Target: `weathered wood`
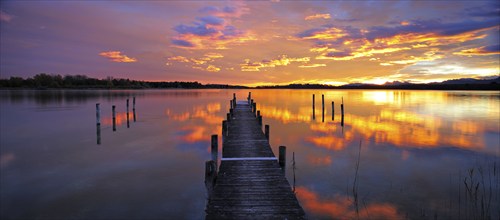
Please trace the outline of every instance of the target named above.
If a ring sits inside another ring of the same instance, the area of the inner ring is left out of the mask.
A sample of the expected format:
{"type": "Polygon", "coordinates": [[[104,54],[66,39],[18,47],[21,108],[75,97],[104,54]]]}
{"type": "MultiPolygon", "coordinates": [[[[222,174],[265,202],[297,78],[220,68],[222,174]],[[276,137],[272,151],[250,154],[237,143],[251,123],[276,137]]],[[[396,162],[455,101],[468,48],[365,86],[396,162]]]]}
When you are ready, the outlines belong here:
{"type": "Polygon", "coordinates": [[[218,135],[215,134],[211,136],[211,151],[212,159],[213,161],[217,161],[218,151],[218,135]]]}
{"type": "Polygon", "coordinates": [[[270,136],[270,130],[268,129],[270,129],[269,125],[266,124],[265,127],[265,135],[267,140],[269,140],[270,136]]]}
{"type": "Polygon", "coordinates": [[[100,125],[100,104],[98,103],[96,103],[96,124],[99,125],[100,125]]]}
{"type": "MultiPolygon", "coordinates": [[[[304,219],[304,212],[290,186],[271,148],[267,138],[269,126],[266,125],[267,134],[263,133],[262,128],[254,112],[255,102],[239,102],[233,110],[232,120],[225,122],[227,135],[223,137],[222,159],[213,189],[209,192],[209,196],[206,208],[206,219],[304,219]]],[[[259,110],[257,114],[262,118],[259,110]]]]}
{"type": "Polygon", "coordinates": [[[284,146],[279,146],[279,163],[280,167],[284,168],[286,164],[286,147],[284,146]]]}

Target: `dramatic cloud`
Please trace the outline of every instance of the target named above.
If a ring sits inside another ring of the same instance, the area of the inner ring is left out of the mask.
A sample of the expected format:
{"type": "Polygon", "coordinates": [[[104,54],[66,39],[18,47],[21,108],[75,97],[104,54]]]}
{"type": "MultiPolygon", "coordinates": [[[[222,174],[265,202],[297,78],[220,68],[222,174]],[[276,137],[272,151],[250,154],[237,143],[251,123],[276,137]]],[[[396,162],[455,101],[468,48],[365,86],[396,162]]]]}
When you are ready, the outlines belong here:
{"type": "Polygon", "coordinates": [[[320,67],[324,67],[327,65],[325,64],[303,64],[305,65],[300,65],[299,68],[313,68],[320,67]]]}
{"type": "Polygon", "coordinates": [[[103,52],[99,53],[99,55],[107,58],[114,62],[121,62],[119,63],[125,62],[123,63],[137,62],[137,60],[136,58],[132,58],[125,55],[122,55],[120,51],[106,51],[108,52],[103,52]]]}
{"type": "Polygon", "coordinates": [[[178,25],[173,28],[177,33],[177,36],[173,37],[171,42],[174,46],[189,49],[228,49],[228,45],[237,45],[249,41],[254,40],[254,37],[248,32],[236,28],[235,26],[231,25],[233,18],[237,18],[249,11],[244,7],[240,8],[229,6],[221,8],[210,6],[199,10],[203,13],[210,13],[206,16],[196,18],[196,21],[188,25],[182,24],[178,25]]]}
{"type": "MultiPolygon", "coordinates": [[[[187,63],[192,65],[190,66],[194,69],[211,72],[218,72],[222,69],[212,64],[207,64],[224,57],[222,54],[211,52],[208,53],[204,54],[204,56],[199,58],[189,58],[182,56],[174,56],[167,58],[168,61],[172,61],[180,63],[187,63]]],[[[166,63],[167,67],[168,66],[172,65],[172,63],[166,63]]]]}
{"type": "Polygon", "coordinates": [[[294,62],[306,63],[310,61],[310,57],[294,58],[290,58],[285,55],[283,55],[278,57],[278,59],[268,60],[263,60],[260,62],[252,62],[251,63],[249,59],[246,59],[244,63],[240,64],[241,70],[242,71],[261,71],[262,68],[268,68],[280,66],[286,66],[294,62]]]}
{"type": "Polygon", "coordinates": [[[489,46],[485,46],[477,48],[468,49],[459,51],[460,52],[456,52],[453,54],[460,55],[470,56],[475,55],[485,56],[488,55],[496,55],[500,54],[500,45],[493,45],[489,46]]]}
{"type": "Polygon", "coordinates": [[[318,14],[312,15],[305,17],[305,20],[322,19],[329,19],[331,18],[330,14],[326,13],[327,14],[318,14]]]}

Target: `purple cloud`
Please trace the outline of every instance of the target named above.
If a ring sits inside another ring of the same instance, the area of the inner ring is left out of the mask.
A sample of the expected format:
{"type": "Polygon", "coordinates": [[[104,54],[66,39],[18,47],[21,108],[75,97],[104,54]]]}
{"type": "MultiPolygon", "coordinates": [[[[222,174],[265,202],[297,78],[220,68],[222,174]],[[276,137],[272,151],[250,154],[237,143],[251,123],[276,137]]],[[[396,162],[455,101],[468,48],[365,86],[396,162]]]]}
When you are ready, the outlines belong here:
{"type": "Polygon", "coordinates": [[[197,18],[197,19],[205,24],[216,25],[221,25],[225,23],[225,20],[221,18],[214,16],[210,15],[205,17],[197,18]]]}
{"type": "Polygon", "coordinates": [[[170,41],[175,45],[185,47],[195,47],[195,45],[188,41],[184,40],[177,39],[174,39],[170,41]]]}
{"type": "Polygon", "coordinates": [[[208,28],[205,23],[201,23],[195,22],[194,21],[193,26],[183,25],[183,24],[175,26],[174,29],[174,30],[180,34],[191,34],[199,36],[208,36],[218,32],[216,29],[212,28],[208,28]]]}

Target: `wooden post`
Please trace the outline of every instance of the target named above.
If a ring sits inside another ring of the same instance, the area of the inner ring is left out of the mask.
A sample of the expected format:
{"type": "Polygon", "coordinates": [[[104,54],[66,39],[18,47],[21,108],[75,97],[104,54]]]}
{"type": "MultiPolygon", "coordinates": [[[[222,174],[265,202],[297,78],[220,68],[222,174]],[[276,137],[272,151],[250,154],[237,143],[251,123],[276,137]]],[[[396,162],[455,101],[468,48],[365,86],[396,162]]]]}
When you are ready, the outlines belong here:
{"type": "Polygon", "coordinates": [[[284,170],[286,163],[286,146],[279,146],[279,163],[280,167],[284,170]]]}
{"type": "Polygon", "coordinates": [[[135,100],[136,97],[134,95],[133,100],[133,110],[135,111],[136,98],[135,100]]]}
{"type": "Polygon", "coordinates": [[[251,104],[250,102],[251,98],[251,92],[249,92],[248,99],[248,103],[251,104]]]}
{"type": "Polygon", "coordinates": [[[324,94],[322,94],[322,111],[324,112],[325,107],[324,102],[324,94]]]}
{"type": "Polygon", "coordinates": [[[211,136],[211,152],[212,160],[217,162],[216,163],[217,165],[218,150],[218,136],[219,135],[215,134],[211,136]]]}
{"type": "Polygon", "coordinates": [[[233,109],[233,102],[234,101],[230,100],[230,110],[233,109]]]}
{"type": "Polygon", "coordinates": [[[136,111],[134,107],[133,112],[133,121],[136,122],[136,111]]]}
{"type": "Polygon", "coordinates": [[[96,103],[96,124],[99,125],[100,125],[100,104],[98,103],[96,103]]]}
{"type": "Polygon", "coordinates": [[[231,117],[233,114],[233,109],[231,107],[230,112],[231,117]]]}
{"type": "Polygon", "coordinates": [[[126,111],[129,112],[129,99],[126,99],[126,111]]]}
{"type": "Polygon", "coordinates": [[[259,125],[261,126],[260,129],[262,129],[262,117],[263,116],[259,115],[258,120],[259,125]]]}
{"type": "Polygon", "coordinates": [[[258,110],[256,116],[257,120],[259,118],[260,114],[260,110],[258,110]]]}
{"type": "Polygon", "coordinates": [[[342,98],[341,108],[341,112],[342,118],[344,115],[344,109],[343,100],[343,96],[342,98]]]}
{"type": "Polygon", "coordinates": [[[334,111],[335,113],[334,106],[334,101],[332,101],[332,121],[334,121],[334,111]]]}
{"type": "Polygon", "coordinates": [[[236,100],[236,96],[234,92],[233,95],[233,100],[236,100]]]}
{"type": "Polygon", "coordinates": [[[312,104],[313,116],[313,120],[315,120],[315,94],[313,94],[312,99],[312,104]]]}
{"type": "Polygon", "coordinates": [[[256,111],[256,106],[257,108],[256,102],[251,101],[253,102],[253,107],[252,111],[255,115],[256,111]]]}
{"type": "Polygon", "coordinates": [[[227,121],[229,122],[231,119],[231,117],[230,113],[227,113],[227,121]]]}
{"type": "Polygon", "coordinates": [[[265,136],[268,141],[270,137],[270,126],[266,124],[265,127],[265,136]]]}
{"type": "Polygon", "coordinates": [[[116,131],[116,116],[115,105],[113,105],[112,108],[112,115],[113,127],[113,131],[116,131]]]}
{"type": "Polygon", "coordinates": [[[129,112],[127,110],[126,114],[127,124],[127,128],[130,128],[129,116],[129,112]]]}

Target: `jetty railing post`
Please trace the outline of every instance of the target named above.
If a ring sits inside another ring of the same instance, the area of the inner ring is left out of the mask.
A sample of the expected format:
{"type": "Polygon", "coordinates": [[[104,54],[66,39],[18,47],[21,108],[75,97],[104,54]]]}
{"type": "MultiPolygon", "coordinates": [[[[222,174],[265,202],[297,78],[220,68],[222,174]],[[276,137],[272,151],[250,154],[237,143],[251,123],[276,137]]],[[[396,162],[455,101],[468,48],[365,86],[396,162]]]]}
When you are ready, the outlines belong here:
{"type": "Polygon", "coordinates": [[[217,164],[218,152],[218,136],[219,135],[215,134],[211,136],[211,152],[212,160],[216,162],[216,166],[217,164]]]}
{"type": "Polygon", "coordinates": [[[265,127],[265,136],[268,141],[270,138],[270,126],[266,124],[265,127]]]}
{"type": "Polygon", "coordinates": [[[256,114],[256,115],[257,121],[260,115],[260,110],[258,110],[256,114]]]}
{"type": "Polygon", "coordinates": [[[251,101],[253,102],[253,106],[252,111],[255,115],[256,111],[257,108],[255,107],[257,107],[256,102],[251,101]]]}
{"type": "Polygon", "coordinates": [[[248,103],[251,104],[250,102],[251,98],[251,92],[249,92],[248,99],[248,103]]]}
{"type": "Polygon", "coordinates": [[[279,160],[278,160],[280,167],[284,170],[285,170],[286,160],[286,146],[279,146],[279,160]]]}
{"type": "Polygon", "coordinates": [[[100,103],[96,103],[96,124],[99,125],[100,125],[100,103]]]}
{"type": "Polygon", "coordinates": [[[236,108],[236,96],[234,92],[233,95],[233,107],[236,108]]]}
{"type": "Polygon", "coordinates": [[[233,109],[233,101],[232,100],[228,101],[230,102],[230,110],[233,109]]]}
{"type": "Polygon", "coordinates": [[[113,105],[112,108],[112,117],[113,127],[113,131],[116,131],[116,116],[115,105],[113,105]]]}
{"type": "Polygon", "coordinates": [[[229,113],[227,113],[227,121],[229,122],[231,119],[231,114],[229,113]]]}

